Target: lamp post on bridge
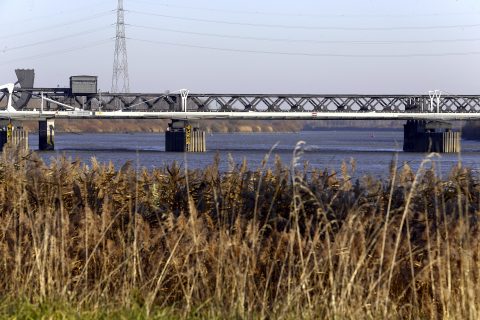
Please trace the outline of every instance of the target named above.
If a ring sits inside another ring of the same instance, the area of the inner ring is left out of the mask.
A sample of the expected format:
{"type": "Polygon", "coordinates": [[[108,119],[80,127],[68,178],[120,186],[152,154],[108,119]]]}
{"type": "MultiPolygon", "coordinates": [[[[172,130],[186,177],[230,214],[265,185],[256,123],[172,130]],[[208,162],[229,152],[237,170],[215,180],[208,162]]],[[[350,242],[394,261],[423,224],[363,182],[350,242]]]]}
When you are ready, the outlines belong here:
{"type": "Polygon", "coordinates": [[[430,103],[430,111],[434,112],[434,98],[436,101],[437,109],[437,113],[440,113],[440,100],[442,93],[442,91],[440,90],[432,90],[434,91],[429,91],[430,103]]]}
{"type": "Polygon", "coordinates": [[[187,110],[188,102],[187,102],[189,91],[188,89],[180,89],[181,101],[181,108],[186,114],[187,110]]]}

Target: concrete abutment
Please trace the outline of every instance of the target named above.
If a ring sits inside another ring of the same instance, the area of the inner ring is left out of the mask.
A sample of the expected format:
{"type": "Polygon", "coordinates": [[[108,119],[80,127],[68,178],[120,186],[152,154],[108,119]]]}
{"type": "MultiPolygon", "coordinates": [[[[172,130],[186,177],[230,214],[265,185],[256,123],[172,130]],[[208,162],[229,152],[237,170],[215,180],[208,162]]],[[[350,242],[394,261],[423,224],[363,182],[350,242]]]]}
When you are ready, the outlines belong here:
{"type": "Polygon", "coordinates": [[[166,132],[165,133],[165,152],[206,152],[206,138],[205,131],[201,130],[198,125],[185,120],[172,120],[169,124],[166,132]]]}
{"type": "Polygon", "coordinates": [[[450,123],[435,121],[428,122],[424,120],[408,120],[404,127],[404,138],[403,151],[408,152],[426,152],[449,153],[456,153],[461,151],[461,132],[453,131],[452,126],[450,123]]]}
{"type": "Polygon", "coordinates": [[[17,148],[27,150],[29,149],[28,131],[24,129],[21,125],[15,125],[10,122],[0,128],[0,152],[7,144],[17,148]]]}
{"type": "MultiPolygon", "coordinates": [[[[461,152],[461,132],[454,131],[450,123],[440,121],[408,120],[404,127],[404,135],[403,152],[419,152],[456,153],[461,152]]],[[[204,130],[200,129],[199,124],[186,120],[171,120],[165,133],[165,152],[206,152],[206,135],[204,130]]],[[[28,131],[24,129],[21,122],[14,124],[10,121],[0,124],[0,149],[9,144],[27,149],[29,148],[28,131]]],[[[55,150],[55,126],[54,119],[42,119],[38,121],[39,143],[39,151],[55,150]]]]}
{"type": "Polygon", "coordinates": [[[55,128],[54,119],[44,119],[46,120],[41,120],[38,122],[39,134],[39,150],[44,151],[54,150],[55,148],[54,137],[54,132],[55,128]]]}

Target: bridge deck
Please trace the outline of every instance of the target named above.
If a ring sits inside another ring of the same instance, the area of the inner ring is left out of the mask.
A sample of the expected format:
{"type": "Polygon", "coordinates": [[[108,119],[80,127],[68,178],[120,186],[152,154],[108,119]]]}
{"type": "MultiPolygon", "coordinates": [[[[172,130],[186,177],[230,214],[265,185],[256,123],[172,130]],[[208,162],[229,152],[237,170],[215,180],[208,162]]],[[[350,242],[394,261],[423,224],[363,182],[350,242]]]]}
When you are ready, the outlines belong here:
{"type": "MultiPolygon", "coordinates": [[[[427,95],[370,95],[352,94],[348,95],[310,94],[212,94],[201,93],[184,95],[180,93],[123,93],[117,94],[105,92],[86,96],[70,95],[66,88],[36,89],[17,89],[14,93],[14,101],[24,101],[19,96],[25,93],[31,94],[32,98],[28,104],[13,106],[19,111],[14,112],[0,111],[0,118],[28,119],[51,118],[113,118],[124,119],[128,118],[181,119],[283,119],[299,120],[328,119],[388,120],[393,119],[406,120],[410,119],[455,120],[480,119],[480,95],[444,95],[438,91],[427,95]],[[41,96],[50,101],[44,101],[42,109],[41,96]],[[70,110],[64,106],[72,106],[70,110]]],[[[0,93],[0,109],[6,106],[6,93],[0,93]]]]}
{"type": "Polygon", "coordinates": [[[338,112],[324,112],[320,113],[312,112],[261,112],[257,111],[245,112],[120,112],[122,111],[110,112],[86,111],[79,110],[77,111],[20,111],[14,112],[0,111],[0,119],[25,120],[35,120],[51,118],[62,119],[167,119],[190,120],[412,120],[416,119],[445,121],[468,120],[480,120],[480,113],[392,113],[360,112],[356,113],[350,112],[346,113],[338,112]]]}

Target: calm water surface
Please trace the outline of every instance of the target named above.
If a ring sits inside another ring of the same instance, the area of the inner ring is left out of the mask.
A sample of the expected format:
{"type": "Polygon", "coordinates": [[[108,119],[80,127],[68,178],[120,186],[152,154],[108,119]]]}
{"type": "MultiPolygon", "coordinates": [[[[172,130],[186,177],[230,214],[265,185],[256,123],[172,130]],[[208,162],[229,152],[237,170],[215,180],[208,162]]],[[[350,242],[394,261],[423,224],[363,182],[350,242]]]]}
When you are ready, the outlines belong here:
{"type": "MultiPolygon", "coordinates": [[[[342,162],[355,158],[357,165],[356,175],[371,174],[377,176],[387,175],[389,165],[394,157],[398,154],[399,166],[406,162],[416,170],[427,155],[422,153],[405,153],[401,152],[403,141],[403,130],[328,129],[330,130],[293,133],[266,133],[244,134],[240,133],[222,134],[216,133],[207,136],[207,144],[208,152],[195,154],[169,153],[164,152],[164,135],[147,133],[123,134],[55,134],[56,151],[40,153],[46,161],[58,155],[63,155],[89,163],[92,157],[103,163],[111,162],[118,167],[131,160],[135,166],[151,169],[176,161],[183,165],[187,164],[189,168],[202,168],[212,163],[216,154],[220,156],[220,170],[229,170],[229,157],[239,164],[244,159],[248,160],[249,167],[253,169],[260,167],[265,155],[274,147],[269,164],[273,163],[274,155],[278,155],[284,163],[290,163],[295,145],[300,141],[305,141],[304,152],[301,159],[308,162],[313,167],[339,170],[342,162]]],[[[442,174],[447,174],[451,167],[459,161],[477,171],[480,167],[480,141],[462,140],[462,154],[444,154],[434,160],[442,174]]],[[[31,149],[38,149],[38,138],[33,134],[30,138],[31,149]]]]}

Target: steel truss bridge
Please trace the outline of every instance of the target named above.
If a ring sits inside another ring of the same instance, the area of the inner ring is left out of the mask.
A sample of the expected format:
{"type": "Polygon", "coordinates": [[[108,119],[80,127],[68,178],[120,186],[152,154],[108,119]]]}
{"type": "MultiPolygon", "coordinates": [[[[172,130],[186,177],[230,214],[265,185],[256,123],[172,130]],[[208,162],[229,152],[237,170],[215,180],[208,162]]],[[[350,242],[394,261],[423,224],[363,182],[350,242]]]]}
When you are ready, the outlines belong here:
{"type": "Polygon", "coordinates": [[[356,119],[360,120],[379,119],[395,119],[404,120],[413,119],[436,120],[463,120],[480,119],[480,95],[456,95],[444,94],[437,90],[425,95],[340,95],[318,94],[208,94],[190,93],[186,90],[162,93],[135,93],[121,94],[104,92],[91,95],[72,95],[68,88],[14,88],[10,90],[5,86],[0,86],[0,118],[19,119],[71,118],[154,119],[189,119],[193,120],[210,119],[250,119],[254,120],[273,119],[309,120],[318,119],[356,119]],[[10,107],[8,97],[12,98],[10,107]]]}

